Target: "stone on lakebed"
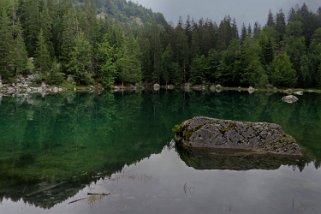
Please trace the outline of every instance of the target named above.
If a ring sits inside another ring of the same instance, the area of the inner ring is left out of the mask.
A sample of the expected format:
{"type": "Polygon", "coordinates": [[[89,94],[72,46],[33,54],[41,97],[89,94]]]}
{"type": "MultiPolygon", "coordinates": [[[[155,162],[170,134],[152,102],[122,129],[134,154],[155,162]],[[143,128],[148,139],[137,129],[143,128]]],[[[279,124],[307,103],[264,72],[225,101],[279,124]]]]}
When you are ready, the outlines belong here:
{"type": "Polygon", "coordinates": [[[232,152],[240,152],[260,154],[272,154],[281,155],[302,156],[302,152],[299,146],[293,137],[285,133],[280,125],[262,122],[244,122],[227,120],[223,120],[205,117],[196,117],[186,121],[174,128],[176,145],[188,149],[217,150],[232,152]]]}

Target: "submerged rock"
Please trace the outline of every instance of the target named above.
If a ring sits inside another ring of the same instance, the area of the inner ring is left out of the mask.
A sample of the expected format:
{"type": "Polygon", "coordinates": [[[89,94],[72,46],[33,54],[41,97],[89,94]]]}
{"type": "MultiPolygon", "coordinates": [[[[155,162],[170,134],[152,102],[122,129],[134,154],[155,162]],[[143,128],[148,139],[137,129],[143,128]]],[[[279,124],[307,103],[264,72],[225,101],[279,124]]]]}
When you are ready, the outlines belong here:
{"type": "Polygon", "coordinates": [[[297,102],[299,100],[296,96],[292,95],[289,95],[284,97],[283,96],[282,101],[290,104],[297,102]]]}
{"type": "Polygon", "coordinates": [[[178,146],[189,149],[218,150],[239,151],[247,153],[264,154],[293,155],[298,156],[302,156],[301,150],[294,138],[286,134],[279,125],[271,123],[257,122],[258,123],[250,122],[245,122],[225,120],[216,119],[204,117],[196,117],[182,123],[181,125],[177,125],[174,130],[175,132],[175,140],[178,146]]]}

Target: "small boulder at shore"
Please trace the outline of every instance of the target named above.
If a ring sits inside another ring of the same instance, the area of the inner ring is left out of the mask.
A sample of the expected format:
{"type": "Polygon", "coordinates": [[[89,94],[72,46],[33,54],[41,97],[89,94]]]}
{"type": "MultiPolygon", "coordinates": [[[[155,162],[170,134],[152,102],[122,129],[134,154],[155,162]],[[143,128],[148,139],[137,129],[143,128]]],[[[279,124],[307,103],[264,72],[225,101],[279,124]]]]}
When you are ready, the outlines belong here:
{"type": "Polygon", "coordinates": [[[244,122],[227,120],[223,120],[205,117],[196,117],[186,121],[174,128],[176,145],[188,149],[200,149],[205,151],[218,150],[232,152],[233,151],[258,154],[272,154],[281,155],[302,156],[302,152],[300,148],[293,137],[284,133],[280,125],[262,122],[244,122]]]}
{"type": "Polygon", "coordinates": [[[251,85],[248,89],[248,93],[251,94],[253,94],[255,91],[255,87],[254,89],[251,85]]]}
{"type": "Polygon", "coordinates": [[[292,104],[298,101],[299,100],[296,96],[292,95],[287,95],[289,96],[284,96],[282,99],[282,101],[287,103],[292,104]]]}
{"type": "Polygon", "coordinates": [[[216,88],[216,92],[218,93],[222,92],[223,88],[220,84],[218,84],[214,87],[216,88]]]}
{"type": "Polygon", "coordinates": [[[303,91],[298,91],[294,92],[294,94],[299,96],[303,96],[304,92],[303,94],[303,91]]]}
{"type": "Polygon", "coordinates": [[[153,88],[155,92],[156,91],[159,91],[161,87],[159,84],[154,84],[153,88]]]}

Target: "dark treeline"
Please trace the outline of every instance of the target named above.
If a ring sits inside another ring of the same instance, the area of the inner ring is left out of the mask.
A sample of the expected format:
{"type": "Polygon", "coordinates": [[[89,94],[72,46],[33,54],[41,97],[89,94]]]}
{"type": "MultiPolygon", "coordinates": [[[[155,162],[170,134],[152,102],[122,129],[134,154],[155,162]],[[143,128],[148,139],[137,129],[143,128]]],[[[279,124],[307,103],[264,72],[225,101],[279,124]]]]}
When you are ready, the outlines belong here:
{"type": "Polygon", "coordinates": [[[218,83],[230,86],[265,86],[269,84],[280,87],[321,87],[321,8],[316,12],[309,10],[305,4],[291,10],[289,14],[284,14],[281,9],[277,14],[269,13],[266,26],[260,26],[257,22],[253,26],[243,24],[240,32],[235,20],[227,16],[218,24],[209,20],[195,21],[188,17],[184,22],[181,18],[175,27],[163,22],[161,14],[153,14],[148,10],[131,2],[106,0],[102,1],[85,0],[81,1],[65,0],[1,0],[0,5],[1,10],[0,23],[0,74],[5,82],[13,82],[18,75],[34,74],[39,82],[45,81],[50,84],[72,83],[82,85],[99,83],[106,87],[119,83],[132,84],[140,83],[181,84],[188,82],[195,84],[218,83]]]}

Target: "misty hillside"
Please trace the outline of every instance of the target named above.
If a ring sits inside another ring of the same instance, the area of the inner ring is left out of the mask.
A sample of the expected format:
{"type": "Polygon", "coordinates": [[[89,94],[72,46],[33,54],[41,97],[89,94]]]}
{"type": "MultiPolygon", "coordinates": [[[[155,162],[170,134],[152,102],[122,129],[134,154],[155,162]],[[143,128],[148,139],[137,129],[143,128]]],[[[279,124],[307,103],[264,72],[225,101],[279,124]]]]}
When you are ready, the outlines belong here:
{"type": "MultiPolygon", "coordinates": [[[[152,23],[162,24],[160,25],[166,24],[166,21],[164,17],[161,13],[155,13],[150,9],[146,9],[146,8],[131,1],[121,0],[95,0],[98,15],[106,15],[116,20],[121,22],[141,24],[152,23]]],[[[80,3],[84,3],[86,0],[79,0],[80,3]]]]}

